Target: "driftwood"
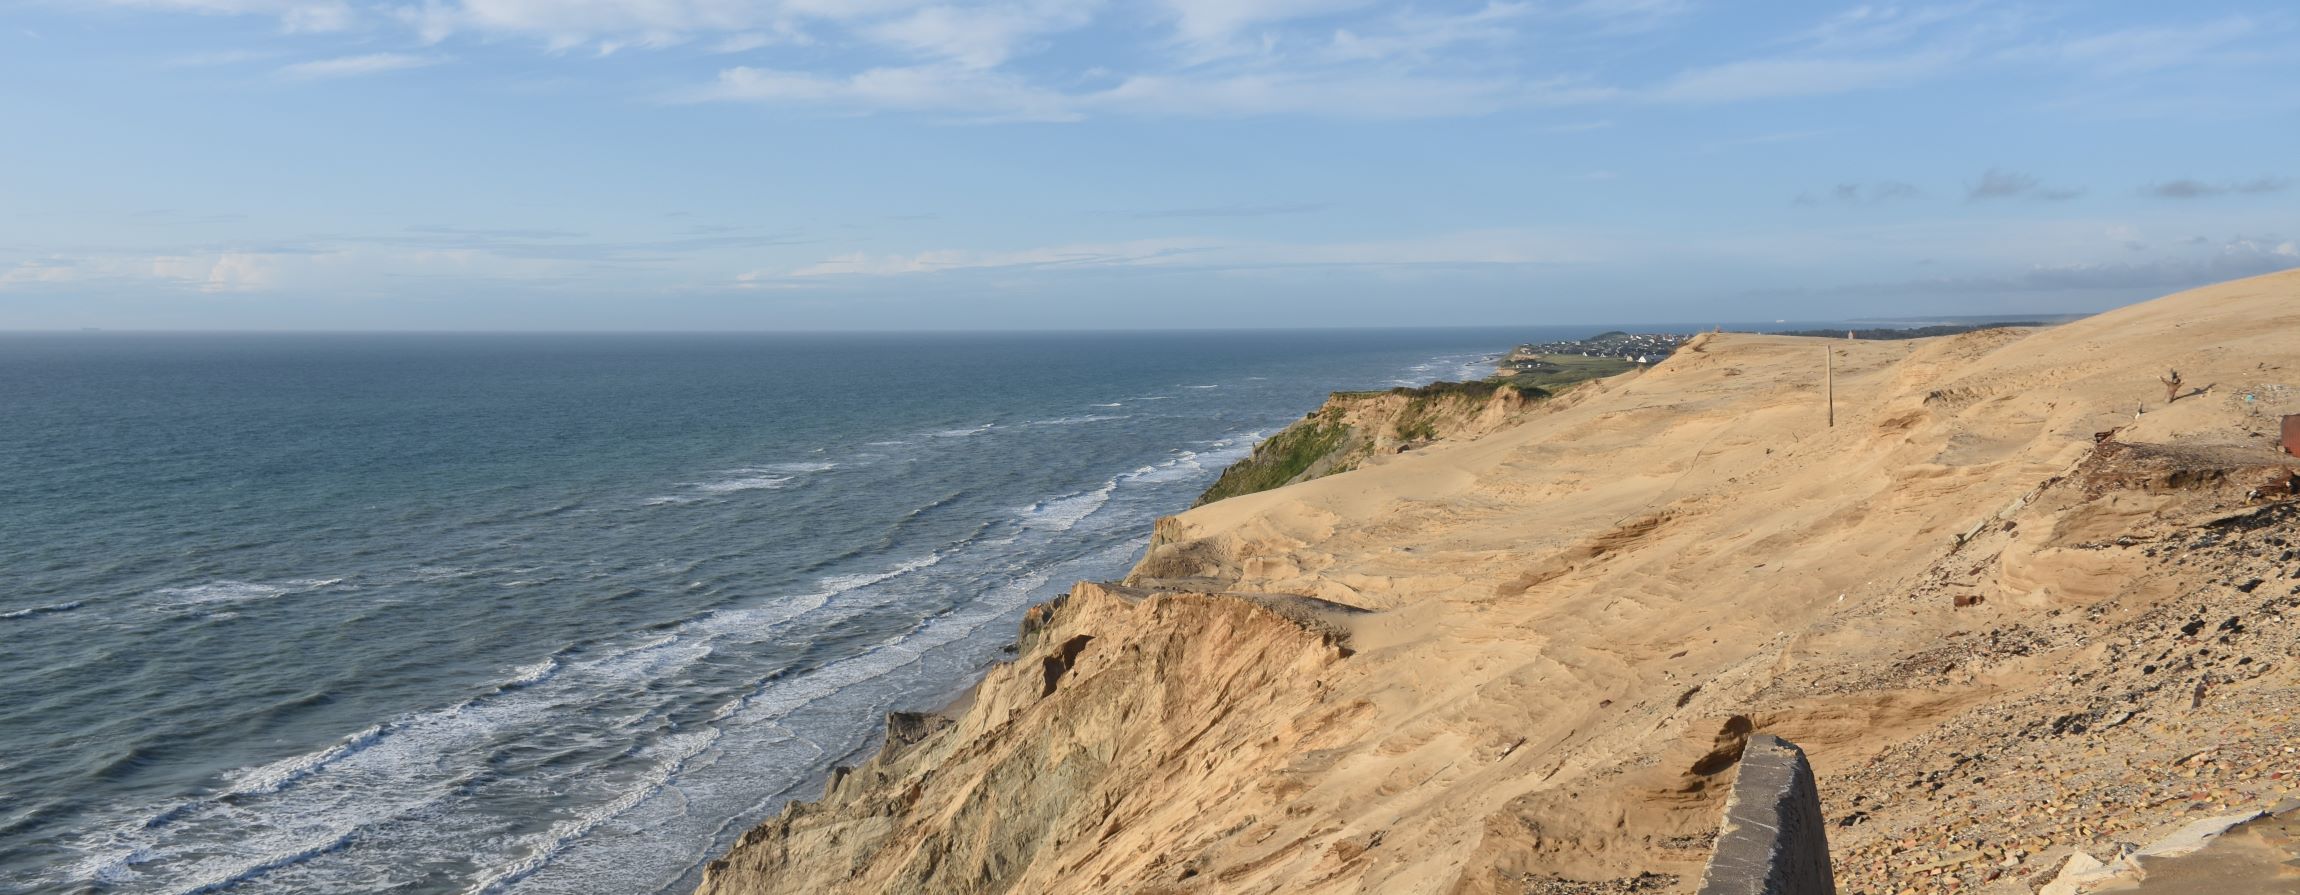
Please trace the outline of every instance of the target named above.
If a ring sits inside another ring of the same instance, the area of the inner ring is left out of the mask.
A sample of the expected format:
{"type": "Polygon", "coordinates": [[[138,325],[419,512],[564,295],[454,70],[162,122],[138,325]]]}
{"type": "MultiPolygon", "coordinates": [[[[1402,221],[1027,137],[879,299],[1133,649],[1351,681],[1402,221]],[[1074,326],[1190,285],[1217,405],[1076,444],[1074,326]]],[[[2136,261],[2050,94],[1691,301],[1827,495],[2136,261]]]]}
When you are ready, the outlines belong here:
{"type": "Polygon", "coordinates": [[[2166,400],[2168,404],[2178,399],[2178,391],[2183,383],[2181,376],[2177,370],[2169,370],[2167,376],[2159,378],[2166,388],[2166,400]]]}

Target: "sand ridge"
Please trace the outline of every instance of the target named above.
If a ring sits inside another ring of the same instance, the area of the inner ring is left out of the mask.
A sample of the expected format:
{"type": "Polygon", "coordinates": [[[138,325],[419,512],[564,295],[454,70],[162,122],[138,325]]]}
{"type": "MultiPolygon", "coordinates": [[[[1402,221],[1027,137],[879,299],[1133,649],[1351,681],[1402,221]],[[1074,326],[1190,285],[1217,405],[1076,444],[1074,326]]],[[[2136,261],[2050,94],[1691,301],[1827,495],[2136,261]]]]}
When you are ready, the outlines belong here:
{"type": "MultiPolygon", "coordinates": [[[[1163,662],[1075,663],[1073,696],[981,701],[876,773],[879,796],[846,789],[761,829],[708,877],[704,891],[1365,892],[1689,891],[1699,872],[1741,739],[1760,729],[1806,747],[1834,816],[1863,810],[1865,823],[1832,831],[1849,857],[1943,809],[1915,798],[1870,811],[1844,802],[1886,758],[1964,730],[2021,730],[2005,708],[2075,698],[2077,672],[2110,673],[2096,626],[2146,617],[2224,573],[2160,546],[2224,513],[2289,499],[2288,462],[2266,445],[2300,371],[2300,271],[2212,286],[2057,327],[1890,343],[1722,334],[1703,336],[1648,372],[1583,385],[1485,436],[1377,458],[1352,472],[1213,503],[1166,521],[1127,586],[1048,610],[1014,664],[993,673],[992,692],[1059,664],[1064,642],[1161,644],[1163,662]],[[1218,661],[1190,630],[1142,630],[1141,625],[1204,625],[1196,614],[1118,617],[1107,601],[1123,591],[1143,605],[1240,606],[1276,622],[1224,622],[1218,661]],[[1167,741],[1125,761],[1050,760],[1061,743],[1129,742],[1189,722],[1223,745],[1218,753],[1167,741]],[[1318,629],[1228,595],[1288,595],[1320,601],[1318,629]],[[1019,737],[1050,751],[1019,765],[985,758],[1019,737]],[[2167,405],[2158,378],[2170,367],[2201,391],[2167,405]],[[1836,424],[1825,425],[1823,351],[1835,354],[1836,424]],[[920,844],[952,836],[1032,846],[968,850],[920,844]]],[[[1900,881],[1906,869],[1886,856],[1874,879],[1900,881]]]]}

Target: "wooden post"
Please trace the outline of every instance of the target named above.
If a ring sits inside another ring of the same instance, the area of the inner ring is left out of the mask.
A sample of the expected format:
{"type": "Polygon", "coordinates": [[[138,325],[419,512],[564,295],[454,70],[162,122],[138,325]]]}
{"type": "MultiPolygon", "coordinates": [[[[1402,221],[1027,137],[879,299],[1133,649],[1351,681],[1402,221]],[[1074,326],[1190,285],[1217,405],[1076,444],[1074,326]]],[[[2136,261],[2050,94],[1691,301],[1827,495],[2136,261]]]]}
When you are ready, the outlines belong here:
{"type": "Polygon", "coordinates": [[[1833,347],[1824,346],[1827,357],[1826,367],[1827,371],[1827,409],[1828,426],[1833,428],[1834,424],[1833,358],[1833,347]]]}

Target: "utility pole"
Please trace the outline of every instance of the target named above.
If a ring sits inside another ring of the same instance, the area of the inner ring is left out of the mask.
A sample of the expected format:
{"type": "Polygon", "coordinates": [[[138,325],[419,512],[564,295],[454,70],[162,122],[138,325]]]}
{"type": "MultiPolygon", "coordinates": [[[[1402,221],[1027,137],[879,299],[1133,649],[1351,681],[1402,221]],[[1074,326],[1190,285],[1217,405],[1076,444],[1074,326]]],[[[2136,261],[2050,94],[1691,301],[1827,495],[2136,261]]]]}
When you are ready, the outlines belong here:
{"type": "Polygon", "coordinates": [[[1833,347],[1825,345],[1827,377],[1827,412],[1828,426],[1833,428],[1834,424],[1833,360],[1834,354],[1833,347]]]}

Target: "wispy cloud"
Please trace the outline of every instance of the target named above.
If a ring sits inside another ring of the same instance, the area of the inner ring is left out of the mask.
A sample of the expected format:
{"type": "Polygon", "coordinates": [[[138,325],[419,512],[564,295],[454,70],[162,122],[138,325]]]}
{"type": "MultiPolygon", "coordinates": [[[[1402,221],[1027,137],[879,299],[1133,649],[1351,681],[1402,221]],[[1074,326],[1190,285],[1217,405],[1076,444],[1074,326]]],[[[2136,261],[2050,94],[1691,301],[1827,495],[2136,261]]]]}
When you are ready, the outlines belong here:
{"type": "Polygon", "coordinates": [[[319,33],[343,31],[353,28],[360,14],[349,0],[93,0],[99,5],[218,15],[257,15],[277,17],[283,31],[291,33],[319,33]]]}
{"type": "Polygon", "coordinates": [[[1825,201],[1838,204],[1863,206],[1883,204],[1888,202],[1921,198],[1925,193],[1915,185],[1898,181],[1880,181],[1872,183],[1841,183],[1819,193],[1802,193],[1793,200],[1793,204],[1803,206],[1819,205],[1825,201]]]}
{"type": "Polygon", "coordinates": [[[2190,199],[2233,194],[2256,195],[2278,193],[2288,188],[2291,182],[2287,179],[2265,176],[2249,180],[2211,183],[2190,179],[2180,179],[2148,185],[2141,190],[2144,195],[2172,199],[2190,199]]]}
{"type": "Polygon", "coordinates": [[[1683,103],[1725,103],[1841,94],[1884,87],[1906,86],[1950,69],[1962,58],[1959,53],[1934,49],[1904,55],[1867,58],[1790,58],[1749,60],[1682,72],[1645,94],[1656,101],[1683,103]]]}
{"type": "Polygon", "coordinates": [[[1312,213],[1326,210],[1329,206],[1322,203],[1290,203],[1292,204],[1230,205],[1136,211],[1132,216],[1139,219],[1262,217],[1312,213]]]}
{"type": "Polygon", "coordinates": [[[1821,130],[1799,130],[1793,131],[1776,132],[1712,141],[1703,147],[1705,151],[1714,152],[1743,147],[1769,145],[1804,141],[1827,135],[1829,131],[1821,130]]]}
{"type": "Polygon", "coordinates": [[[2201,63],[2224,61],[2232,48],[2271,30],[2268,24],[2250,17],[2233,16],[2200,23],[2124,29],[2026,45],[2007,50],[2008,58],[2075,63],[2105,74],[2136,74],[2201,63]]]}
{"type": "Polygon", "coordinates": [[[1518,230],[1484,230],[1403,239],[1338,243],[1232,242],[1193,237],[1166,237],[1107,243],[1070,244],[1005,251],[940,249],[907,254],[844,253],[785,271],[761,270],[745,274],[742,281],[750,284],[838,277],[923,275],[992,270],[1069,270],[1146,267],[1205,270],[1236,270],[1313,267],[1449,267],[1578,263],[1602,254],[1601,246],[1587,238],[1518,230]]]}
{"type": "Polygon", "coordinates": [[[1018,77],[962,67],[941,66],[875,68],[845,77],[815,75],[804,72],[740,66],[721,71],[715,84],[684,98],[703,101],[740,101],[811,106],[848,113],[889,110],[937,113],[956,119],[983,121],[1071,121],[1081,117],[1075,98],[1031,85],[1018,77]]]}
{"type": "Polygon", "coordinates": [[[329,79],[362,76],[436,65],[444,60],[437,57],[398,53],[375,53],[317,60],[283,66],[277,71],[282,77],[301,80],[329,79]]]}
{"type": "Polygon", "coordinates": [[[1967,184],[1966,197],[1968,202],[2015,198],[2023,198],[2046,201],[2064,201],[2081,196],[2083,192],[2081,188],[2048,187],[2036,176],[2021,172],[1992,169],[1984,173],[1978,181],[1967,184]]]}
{"type": "MultiPolygon", "coordinates": [[[[554,52],[685,48],[694,53],[745,53],[771,46],[808,50],[776,55],[774,64],[727,67],[677,97],[813,108],[838,114],[903,113],[965,123],[1076,121],[1103,115],[1186,117],[1306,116],[1368,120],[1472,117],[1534,107],[1732,104],[1783,101],[1901,88],[1995,68],[2054,66],[2105,78],[2245,58],[2275,58],[2258,35],[2285,27],[2275,16],[2241,16],[2118,30],[2044,29],[2043,14],[1974,2],[1858,6],[1778,36],[1753,35],[1737,46],[1703,41],[1702,64],[1659,70],[1578,59],[1613,60],[1649,43],[1693,38],[1693,24],[1719,10],[1687,0],[1489,0],[1412,6],[1388,0],[1157,0],[1149,6],[1078,0],[459,0],[92,0],[109,5],[199,13],[273,16],[291,31],[400,29],[428,43],[538,44],[554,52]]],[[[279,72],[296,79],[343,77],[436,64],[438,56],[387,52],[298,63],[279,72]]],[[[1553,126],[1555,134],[1603,128],[1606,118],[1553,126]]]]}

